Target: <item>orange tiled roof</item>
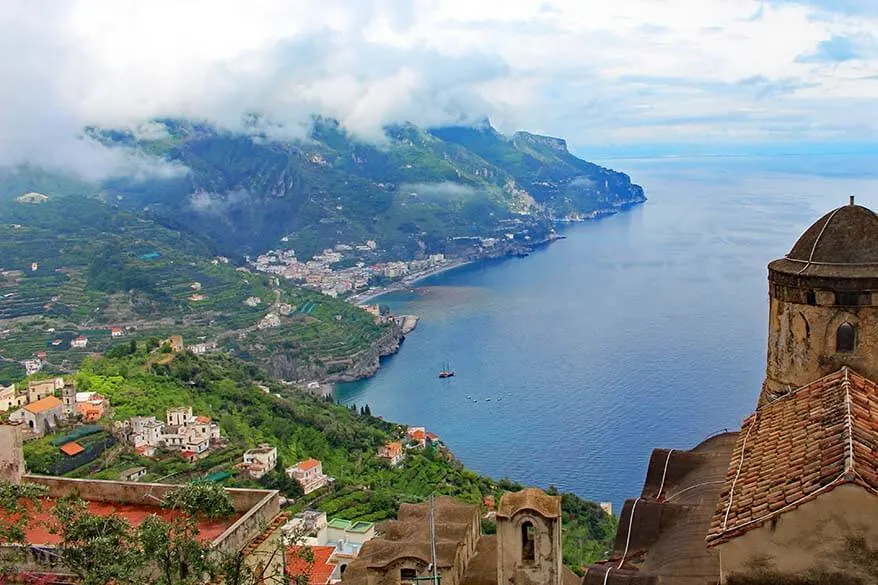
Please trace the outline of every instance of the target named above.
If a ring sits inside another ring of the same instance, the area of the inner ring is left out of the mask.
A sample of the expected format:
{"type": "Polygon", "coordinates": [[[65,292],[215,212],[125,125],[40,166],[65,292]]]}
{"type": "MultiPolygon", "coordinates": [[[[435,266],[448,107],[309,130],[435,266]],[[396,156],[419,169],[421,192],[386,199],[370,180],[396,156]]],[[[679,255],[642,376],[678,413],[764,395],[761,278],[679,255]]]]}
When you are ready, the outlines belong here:
{"type": "Polygon", "coordinates": [[[211,422],[211,418],[206,416],[201,415],[196,417],[196,421],[201,424],[206,424],[211,422]]]}
{"type": "Polygon", "coordinates": [[[423,440],[427,437],[425,431],[421,430],[415,430],[415,431],[411,433],[411,438],[415,440],[423,440]]]}
{"type": "Polygon", "coordinates": [[[332,546],[313,546],[309,547],[291,546],[286,549],[287,560],[286,567],[288,576],[295,577],[308,572],[308,585],[327,585],[335,568],[329,561],[336,548],[332,546]],[[310,548],[313,559],[313,565],[309,568],[304,549],[310,548]]]}
{"type": "Polygon", "coordinates": [[[385,445],[383,450],[384,455],[388,457],[392,457],[398,455],[401,451],[402,447],[400,442],[392,442],[385,445]]]}
{"type": "Polygon", "coordinates": [[[63,404],[61,400],[53,396],[49,396],[39,400],[28,404],[23,407],[26,410],[31,413],[36,414],[40,413],[63,404]]]}
{"type": "Polygon", "coordinates": [[[60,449],[65,455],[72,457],[81,453],[85,451],[85,450],[82,446],[75,442],[71,442],[63,445],[60,449]]]}
{"type": "Polygon", "coordinates": [[[302,471],[306,471],[316,467],[322,463],[318,460],[313,458],[309,458],[297,464],[297,468],[302,471]]]}
{"type": "Polygon", "coordinates": [[[878,385],[845,367],[763,406],[745,420],[733,451],[724,486],[706,538],[710,546],[730,540],[782,513],[813,499],[838,485],[849,483],[859,484],[873,491],[878,490],[878,385]]]}

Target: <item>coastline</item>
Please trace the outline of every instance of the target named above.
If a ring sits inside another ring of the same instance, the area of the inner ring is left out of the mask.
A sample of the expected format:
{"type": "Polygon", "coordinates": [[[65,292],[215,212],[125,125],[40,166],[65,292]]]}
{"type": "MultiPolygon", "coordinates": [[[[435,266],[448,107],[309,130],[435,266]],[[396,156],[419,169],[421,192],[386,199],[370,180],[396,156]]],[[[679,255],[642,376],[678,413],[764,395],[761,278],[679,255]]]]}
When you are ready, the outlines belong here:
{"type": "Polygon", "coordinates": [[[349,297],[347,301],[358,306],[363,306],[373,299],[388,293],[404,290],[417,283],[430,277],[464,266],[475,263],[479,259],[461,259],[453,260],[440,266],[431,268],[405,277],[397,282],[375,289],[349,297]]]}

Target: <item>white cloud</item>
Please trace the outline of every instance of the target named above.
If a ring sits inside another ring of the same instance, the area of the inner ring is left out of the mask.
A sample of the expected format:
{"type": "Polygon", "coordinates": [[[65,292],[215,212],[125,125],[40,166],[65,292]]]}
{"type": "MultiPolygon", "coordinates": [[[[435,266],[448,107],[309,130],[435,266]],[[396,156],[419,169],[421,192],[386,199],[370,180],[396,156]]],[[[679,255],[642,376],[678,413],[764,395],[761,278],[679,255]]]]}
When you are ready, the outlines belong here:
{"type": "Polygon", "coordinates": [[[878,88],[878,55],[872,35],[878,16],[825,0],[798,1],[722,0],[543,0],[255,0],[248,2],[213,0],[68,0],[6,0],[0,16],[0,166],[29,161],[95,176],[151,170],[137,153],[113,152],[79,138],[84,125],[127,127],[139,135],[162,131],[146,122],[156,116],[190,116],[237,129],[245,112],[260,112],[287,136],[300,135],[311,113],[335,117],[360,136],[376,138],[383,124],[400,120],[429,125],[490,116],[505,131],[523,129],[565,136],[573,145],[634,144],[667,142],[857,140],[872,136],[878,123],[878,105],[870,98],[878,88]]]}

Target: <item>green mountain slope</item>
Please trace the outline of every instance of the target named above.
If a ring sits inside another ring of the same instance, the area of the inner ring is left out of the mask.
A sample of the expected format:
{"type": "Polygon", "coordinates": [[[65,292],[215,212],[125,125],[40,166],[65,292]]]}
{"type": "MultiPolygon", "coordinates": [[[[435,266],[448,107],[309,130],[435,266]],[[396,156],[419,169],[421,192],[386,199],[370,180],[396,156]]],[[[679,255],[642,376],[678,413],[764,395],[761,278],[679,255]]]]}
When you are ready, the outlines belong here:
{"type": "MultiPolygon", "coordinates": [[[[426,500],[431,493],[451,495],[481,506],[486,495],[498,499],[503,491],[521,487],[508,480],[496,481],[465,469],[461,463],[439,449],[411,450],[401,468],[391,468],[375,455],[379,446],[403,436],[403,427],[291,389],[264,375],[257,367],[223,356],[197,356],[183,352],[164,365],[152,365],[142,344],[134,354],[87,361],[75,378],[79,390],[99,392],[111,400],[114,421],[137,415],[164,417],[166,408],[185,404],[218,422],[228,444],[191,466],[174,453],[160,453],[157,459],[140,458],[129,446],[117,445],[96,460],[67,473],[71,476],[116,479],[122,470],[135,466],[146,466],[148,473],[143,482],[172,475],[176,483],[216,476],[227,486],[278,487],[297,500],[294,511],[309,505],[345,519],[375,521],[395,517],[400,503],[426,500]],[[279,469],[311,456],[322,460],[324,471],[338,480],[335,487],[301,498],[295,486],[286,482],[278,470],[257,482],[234,474],[233,466],[240,462],[243,451],[266,441],[278,448],[279,469]]],[[[615,521],[592,502],[587,502],[571,494],[563,494],[564,561],[574,569],[599,558],[608,549],[615,531],[615,521]]],[[[46,472],[54,462],[65,459],[52,442],[58,437],[49,437],[26,444],[25,455],[30,470],[46,472]]]]}
{"type": "Polygon", "coordinates": [[[509,140],[488,125],[477,127],[450,127],[431,130],[432,134],[444,140],[464,147],[510,174],[520,188],[528,192],[553,219],[577,219],[645,201],[642,187],[632,184],[628,175],[600,167],[578,158],[570,153],[563,139],[537,135],[526,132],[518,132],[509,140]]]}
{"type": "Polygon", "coordinates": [[[437,129],[429,132],[409,124],[387,126],[385,142],[376,145],[355,139],[331,120],[317,119],[307,140],[279,141],[263,135],[234,134],[186,121],[162,120],[168,135],[157,139],[138,139],[129,133],[91,129],[92,134],[107,144],[134,147],[185,167],[189,172],[175,178],[145,181],[117,180],[103,184],[104,196],[129,209],[147,208],[166,225],[181,225],[209,237],[222,253],[257,252],[273,247],[284,235],[303,258],[336,244],[377,240],[388,258],[408,259],[424,252],[448,252],[450,238],[524,231],[537,240],[552,231],[551,219],[578,218],[644,201],[642,190],[625,175],[587,163],[567,152],[562,140],[519,132],[509,141],[490,127],[437,129]]]}
{"type": "Polygon", "coordinates": [[[41,203],[23,203],[8,197],[0,199],[0,351],[0,382],[23,374],[21,362],[44,350],[49,369],[70,371],[90,352],[106,350],[112,342],[110,327],[122,328],[128,337],[183,335],[186,343],[216,343],[219,351],[228,351],[266,365],[272,373],[290,380],[355,375],[358,370],[373,367],[378,352],[393,350],[400,337],[394,327],[374,324],[371,316],[356,307],[264,275],[238,270],[214,254],[210,240],[164,227],[148,217],[107,206],[94,198],[73,196],[49,199],[41,203]],[[270,312],[278,316],[279,325],[259,329],[258,324],[270,312]],[[72,348],[69,341],[79,334],[89,338],[86,348],[72,348]]]}

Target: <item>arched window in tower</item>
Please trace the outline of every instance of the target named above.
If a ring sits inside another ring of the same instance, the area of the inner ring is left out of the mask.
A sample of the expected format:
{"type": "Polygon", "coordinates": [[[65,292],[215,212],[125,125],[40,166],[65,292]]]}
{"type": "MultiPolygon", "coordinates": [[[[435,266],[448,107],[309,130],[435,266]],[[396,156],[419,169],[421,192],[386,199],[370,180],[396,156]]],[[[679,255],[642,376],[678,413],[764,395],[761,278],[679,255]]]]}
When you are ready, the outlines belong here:
{"type": "Polygon", "coordinates": [[[535,528],[531,522],[526,521],[521,524],[522,548],[522,562],[533,562],[535,559],[535,528]]]}
{"type": "Polygon", "coordinates": [[[808,305],[816,305],[816,294],[814,290],[808,290],[806,293],[806,301],[808,305]]]}
{"type": "Polygon", "coordinates": [[[846,322],[840,325],[837,331],[836,338],[836,352],[852,352],[855,350],[856,338],[856,331],[854,326],[846,322]]]}

